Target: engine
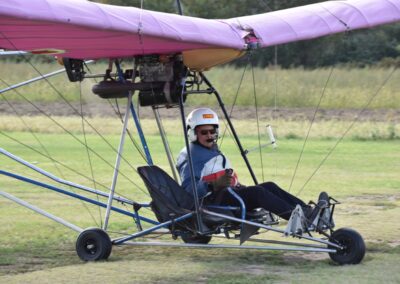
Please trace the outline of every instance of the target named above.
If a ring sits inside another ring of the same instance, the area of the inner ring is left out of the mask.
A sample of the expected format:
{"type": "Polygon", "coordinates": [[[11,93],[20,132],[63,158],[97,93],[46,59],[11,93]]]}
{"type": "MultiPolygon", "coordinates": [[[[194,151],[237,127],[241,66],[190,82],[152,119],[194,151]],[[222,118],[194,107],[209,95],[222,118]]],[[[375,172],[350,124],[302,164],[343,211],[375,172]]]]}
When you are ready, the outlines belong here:
{"type": "MultiPolygon", "coordinates": [[[[81,81],[85,78],[96,78],[101,77],[104,79],[92,87],[92,92],[102,98],[109,99],[128,97],[129,91],[139,91],[139,102],[141,106],[163,106],[170,107],[179,103],[179,97],[183,94],[183,100],[186,101],[185,86],[185,80],[188,70],[183,63],[182,54],[175,55],[148,55],[135,57],[135,69],[128,69],[120,74],[116,73],[112,73],[111,68],[106,70],[105,74],[87,74],[84,70],[84,61],[76,59],[63,58],[63,63],[70,81],[73,82],[81,81]],[[139,82],[135,81],[139,78],[139,82]]],[[[115,64],[119,64],[117,60],[115,64]]]]}
{"type": "MultiPolygon", "coordinates": [[[[179,98],[184,90],[185,86],[185,80],[187,69],[184,65],[181,55],[169,56],[163,56],[155,55],[153,56],[145,56],[136,58],[136,64],[138,67],[140,82],[142,83],[149,84],[149,88],[142,89],[139,93],[139,101],[141,106],[165,105],[170,106],[179,103],[179,98]]],[[[184,100],[187,98],[184,95],[184,100]]]]}

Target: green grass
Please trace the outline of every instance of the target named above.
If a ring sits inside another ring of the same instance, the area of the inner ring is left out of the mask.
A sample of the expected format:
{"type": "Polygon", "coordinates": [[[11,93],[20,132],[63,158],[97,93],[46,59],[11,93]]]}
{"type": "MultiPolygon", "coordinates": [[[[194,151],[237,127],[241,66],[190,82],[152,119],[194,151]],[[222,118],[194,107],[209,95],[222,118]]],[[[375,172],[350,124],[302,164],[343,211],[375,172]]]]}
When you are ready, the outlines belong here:
{"type": "MultiPolygon", "coordinates": [[[[152,247],[125,247],[115,248],[108,262],[82,264],[73,251],[76,234],[68,229],[5,199],[0,197],[0,283],[37,282],[61,282],[78,283],[98,281],[109,283],[194,283],[253,283],[292,282],[338,283],[355,282],[375,283],[379,281],[394,283],[400,281],[400,274],[397,268],[400,245],[398,235],[400,228],[396,221],[400,213],[400,203],[398,171],[400,158],[397,140],[386,139],[376,140],[345,139],[317,172],[299,196],[305,200],[315,199],[321,190],[326,190],[342,202],[335,214],[337,227],[354,227],[364,236],[368,247],[366,258],[361,265],[339,267],[331,263],[326,254],[317,254],[230,250],[202,250],[152,247]]],[[[88,205],[90,212],[79,201],[4,177],[0,177],[1,190],[8,192],[82,227],[97,226],[105,212],[88,205]]],[[[303,143],[302,139],[286,139],[282,137],[279,141],[279,147],[274,152],[269,148],[263,149],[264,174],[266,180],[273,180],[285,188],[289,188],[303,143]]],[[[36,133],[51,155],[81,173],[91,176],[86,151],[67,134],[43,132],[36,133]]],[[[308,141],[291,189],[291,193],[297,193],[321,162],[335,143],[334,137],[322,139],[314,137],[308,141]]],[[[1,135],[0,141],[3,148],[55,174],[60,175],[51,161],[1,135]]],[[[223,144],[223,150],[230,159],[238,173],[241,182],[250,184],[251,180],[232,141],[227,138],[223,144]]],[[[140,201],[149,201],[149,197],[133,185],[126,178],[120,177],[117,192],[140,201]]],[[[98,136],[87,134],[87,139],[90,146],[110,163],[114,164],[115,154],[98,136]]],[[[156,163],[168,169],[160,138],[149,129],[148,141],[156,163]]],[[[112,169],[92,154],[95,178],[108,186],[112,176],[112,169]]],[[[38,175],[5,157],[0,156],[1,169],[15,172],[44,180],[38,175]]],[[[110,231],[134,231],[134,225],[130,219],[112,214],[110,231]]],[[[28,132],[2,132],[40,151],[39,143],[28,132]]],[[[132,147],[126,144],[126,159],[135,167],[143,163],[132,147]]],[[[90,186],[91,181],[63,168],[62,175],[67,179],[90,186]]],[[[128,164],[123,161],[121,171],[143,189],[141,181],[128,164]]],[[[183,144],[183,139],[174,131],[170,136],[171,147],[176,156],[183,144]]],[[[257,145],[256,137],[246,134],[246,124],[238,128],[245,133],[242,141],[245,148],[257,145]]],[[[262,176],[258,153],[250,153],[249,157],[260,180],[262,176]]],[[[110,130],[106,135],[107,140],[116,147],[118,143],[119,135],[110,130]]],[[[77,137],[83,139],[83,134],[76,130],[77,137]]],[[[143,210],[144,215],[151,216],[151,212],[143,210]]],[[[170,241],[171,237],[165,236],[163,240],[170,241]]]]}
{"type": "MultiPolygon", "coordinates": [[[[370,99],[378,92],[377,96],[368,107],[372,109],[385,108],[400,108],[400,87],[399,72],[397,71],[389,78],[392,69],[373,68],[349,69],[334,67],[331,74],[331,69],[317,69],[313,70],[295,69],[284,70],[280,69],[265,69],[255,68],[254,71],[256,84],[254,89],[251,70],[248,68],[244,76],[243,84],[238,88],[244,70],[227,66],[212,69],[206,73],[222,96],[227,105],[231,105],[239,88],[239,95],[235,104],[242,106],[254,106],[254,90],[257,96],[257,102],[259,106],[300,107],[315,107],[324,93],[320,108],[334,109],[339,108],[358,109],[363,108],[370,99]],[[385,88],[380,90],[381,85],[385,88]]],[[[83,81],[81,85],[77,83],[70,83],[64,73],[51,78],[46,81],[39,82],[20,88],[19,92],[31,100],[46,102],[63,100],[53,89],[50,84],[56,88],[68,101],[79,101],[79,90],[82,89],[83,100],[88,103],[97,99],[90,91],[94,81],[88,79],[83,81]]],[[[5,82],[0,82],[0,88],[3,88],[40,75],[27,63],[13,63],[2,61],[0,71],[0,78],[5,82]]],[[[214,105],[216,100],[209,96],[199,95],[191,95],[188,99],[188,105],[214,105]]],[[[63,68],[55,62],[49,63],[34,63],[35,68],[42,74],[63,68]]],[[[103,63],[90,64],[90,68],[93,73],[103,73],[106,67],[103,63]]],[[[24,101],[21,96],[12,91],[6,93],[7,99],[15,101],[24,101]]],[[[128,64],[125,68],[131,68],[128,64]]],[[[4,99],[0,95],[0,100],[4,99]]]]}
{"type": "MultiPolygon", "coordinates": [[[[361,233],[367,242],[367,255],[361,265],[340,267],[333,265],[326,254],[316,254],[234,250],[210,250],[146,247],[116,247],[108,262],[83,264],[77,257],[74,248],[77,233],[0,197],[0,283],[83,283],[100,281],[106,283],[288,283],[400,283],[398,267],[400,247],[398,218],[400,214],[399,149],[400,125],[396,123],[365,121],[357,123],[320,168],[316,170],[351,122],[330,120],[314,123],[295,176],[294,174],[309,124],[306,120],[294,121],[276,120],[260,122],[273,125],[279,146],[274,152],[269,148],[263,148],[263,172],[258,152],[252,152],[248,156],[259,180],[273,180],[286,189],[306,200],[314,200],[322,189],[342,201],[335,213],[337,227],[353,227],[361,233]]],[[[255,68],[257,102],[259,106],[298,107],[315,107],[324,93],[320,108],[361,109],[378,91],[392,70],[375,68],[355,69],[334,68],[330,77],[330,69],[305,70],[301,69],[281,70],[255,68]]],[[[70,171],[1,134],[0,139],[1,147],[48,171],[66,179],[92,187],[91,174],[86,151],[77,141],[43,117],[25,116],[24,119],[46,147],[51,156],[77,172],[70,171]]],[[[1,190],[12,194],[82,227],[99,226],[105,212],[93,206],[85,206],[79,201],[30,185],[0,176],[1,190]]],[[[63,100],[48,84],[55,86],[69,102],[78,102],[80,88],[85,103],[98,101],[91,91],[92,80],[86,80],[81,84],[68,82],[64,74],[19,89],[20,93],[36,102],[53,102],[63,100]]],[[[138,201],[150,201],[134,168],[144,163],[133,147],[127,144],[125,150],[127,162],[122,162],[121,171],[126,177],[120,176],[117,188],[118,193],[138,201]]],[[[112,165],[115,161],[115,152],[87,126],[86,140],[98,155],[91,154],[95,180],[109,187],[113,169],[102,160],[112,165]]],[[[206,73],[223,97],[227,105],[232,105],[244,69],[220,67],[206,73]]],[[[0,115],[0,131],[43,153],[43,149],[21,121],[14,116],[0,115]]],[[[400,108],[400,79],[397,70],[367,108],[373,109],[400,108]]],[[[0,71],[0,89],[39,75],[30,65],[2,61],[0,71]]],[[[168,166],[154,121],[142,120],[155,162],[167,170],[168,166]]],[[[104,135],[111,145],[117,148],[121,124],[107,118],[93,117],[88,120],[104,135]]],[[[226,139],[223,144],[223,151],[230,158],[243,184],[251,184],[251,180],[232,140],[226,139]]],[[[247,119],[235,122],[245,148],[251,148],[258,145],[254,120],[247,119]]],[[[254,92],[250,70],[245,75],[236,104],[242,106],[254,106],[254,92]]],[[[183,138],[179,133],[178,120],[165,120],[165,124],[175,157],[183,145],[183,138]]],[[[47,179],[0,155],[0,168],[41,180],[47,179]]],[[[80,119],[75,117],[55,117],[80,140],[84,141],[80,119]]],[[[112,214],[110,230],[115,232],[135,230],[131,219],[112,214]]],[[[188,105],[214,106],[215,100],[207,96],[192,95],[188,99],[188,105]]],[[[63,67],[54,63],[34,65],[43,74],[63,67]]],[[[4,94],[11,101],[24,101],[19,95],[12,91],[4,94]]],[[[95,64],[90,66],[94,73],[104,72],[105,64],[95,64]]],[[[142,210],[144,216],[151,217],[151,211],[142,210]]],[[[163,236],[161,240],[170,241],[170,236],[163,236]]]]}
{"type": "MultiPolygon", "coordinates": [[[[345,137],[350,139],[363,141],[374,140],[395,140],[400,138],[400,124],[397,122],[375,121],[359,121],[333,120],[322,120],[313,122],[311,130],[308,134],[310,138],[327,139],[336,139],[348,132],[345,137]]],[[[82,136],[82,122],[81,118],[76,116],[62,117],[52,116],[62,127],[57,125],[51,120],[42,116],[28,116],[0,115],[0,130],[13,132],[30,131],[45,133],[65,133],[64,127],[75,134],[82,136]]],[[[303,139],[307,134],[311,122],[306,120],[264,119],[260,119],[260,131],[263,140],[267,139],[265,125],[271,125],[274,131],[274,135],[279,139],[283,138],[288,139],[303,139]]],[[[119,135],[121,128],[121,124],[119,120],[112,117],[86,117],[91,126],[85,123],[85,133],[94,134],[98,131],[103,134],[107,134],[119,135]]],[[[257,125],[255,119],[237,119],[233,118],[232,120],[238,133],[243,136],[250,136],[257,133],[257,125]]],[[[177,119],[166,119],[163,122],[166,132],[176,136],[180,134],[181,121],[177,119]]],[[[151,135],[157,135],[159,130],[154,119],[141,119],[141,123],[146,134],[151,135]]],[[[221,123],[221,133],[225,132],[225,123],[221,123]]]]}

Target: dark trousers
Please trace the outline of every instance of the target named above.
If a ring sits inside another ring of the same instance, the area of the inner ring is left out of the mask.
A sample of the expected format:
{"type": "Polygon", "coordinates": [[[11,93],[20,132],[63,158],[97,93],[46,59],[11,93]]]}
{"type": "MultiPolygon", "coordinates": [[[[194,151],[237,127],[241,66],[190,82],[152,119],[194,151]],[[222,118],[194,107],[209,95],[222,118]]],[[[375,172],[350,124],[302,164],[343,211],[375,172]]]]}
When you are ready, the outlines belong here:
{"type": "MultiPolygon", "coordinates": [[[[250,211],[256,208],[262,208],[275,214],[286,220],[290,218],[292,210],[299,204],[303,207],[307,205],[301,200],[280,188],[279,186],[272,182],[267,182],[254,186],[241,186],[233,189],[243,200],[246,206],[247,211],[250,211]]],[[[240,206],[239,202],[226,190],[219,199],[219,204],[223,205],[240,206]]]]}

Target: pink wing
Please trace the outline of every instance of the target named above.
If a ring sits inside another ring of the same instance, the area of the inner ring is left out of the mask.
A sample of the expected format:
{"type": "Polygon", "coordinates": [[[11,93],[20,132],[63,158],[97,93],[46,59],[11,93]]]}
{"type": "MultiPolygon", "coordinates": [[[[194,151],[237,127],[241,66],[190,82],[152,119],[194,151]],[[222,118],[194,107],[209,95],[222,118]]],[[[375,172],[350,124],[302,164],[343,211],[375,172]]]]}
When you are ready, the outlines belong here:
{"type": "Polygon", "coordinates": [[[0,0],[0,47],[13,50],[24,50],[44,53],[59,52],[71,58],[94,58],[123,57],[141,54],[162,53],[169,53],[187,50],[221,47],[227,47],[237,49],[243,49],[244,43],[237,31],[225,23],[217,21],[149,11],[131,7],[123,7],[100,4],[81,0],[0,0]]]}
{"type": "Polygon", "coordinates": [[[350,0],[348,1],[330,1],[262,14],[237,18],[229,19],[225,21],[233,26],[237,29],[244,29],[252,31],[263,47],[320,37],[331,34],[343,32],[356,29],[369,28],[384,24],[400,21],[400,0],[350,0]]]}
{"type": "Polygon", "coordinates": [[[24,50],[36,53],[59,53],[72,58],[90,59],[134,56],[139,54],[170,53],[209,48],[227,48],[241,50],[245,49],[250,36],[254,34],[253,40],[259,41],[262,46],[267,46],[313,38],[354,29],[367,28],[400,20],[400,0],[365,0],[331,1],[258,15],[224,20],[210,20],[149,11],[131,7],[123,7],[100,4],[81,0],[0,0],[0,47],[12,50],[24,50]]]}

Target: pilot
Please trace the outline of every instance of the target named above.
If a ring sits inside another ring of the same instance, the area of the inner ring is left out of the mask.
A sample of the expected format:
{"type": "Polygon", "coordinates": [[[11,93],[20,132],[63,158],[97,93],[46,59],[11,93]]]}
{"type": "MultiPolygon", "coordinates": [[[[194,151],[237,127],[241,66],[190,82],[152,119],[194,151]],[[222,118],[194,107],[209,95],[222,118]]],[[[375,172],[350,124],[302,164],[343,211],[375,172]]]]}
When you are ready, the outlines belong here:
{"type": "MultiPolygon", "coordinates": [[[[213,193],[204,198],[206,202],[222,205],[239,206],[238,201],[224,188],[231,187],[243,200],[248,211],[258,208],[262,208],[275,214],[284,219],[289,220],[292,211],[298,204],[301,205],[308,220],[315,211],[301,200],[280,188],[278,185],[272,182],[267,182],[252,186],[245,186],[240,184],[236,174],[232,169],[228,159],[219,151],[217,144],[219,125],[218,117],[216,113],[208,108],[199,108],[192,111],[187,117],[186,121],[188,138],[190,142],[189,146],[193,163],[196,186],[199,198],[203,198],[209,192],[213,193]]],[[[177,166],[182,182],[182,186],[189,194],[193,195],[191,180],[186,147],[180,152],[177,162],[177,166]]]]}

